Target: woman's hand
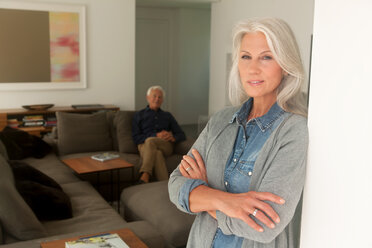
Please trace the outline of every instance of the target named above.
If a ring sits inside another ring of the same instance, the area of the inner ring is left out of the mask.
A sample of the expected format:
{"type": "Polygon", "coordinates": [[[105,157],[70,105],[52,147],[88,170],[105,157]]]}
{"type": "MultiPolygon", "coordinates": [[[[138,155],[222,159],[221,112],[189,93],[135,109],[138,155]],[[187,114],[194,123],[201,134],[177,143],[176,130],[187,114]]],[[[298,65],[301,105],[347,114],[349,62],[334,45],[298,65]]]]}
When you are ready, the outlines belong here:
{"type": "MultiPolygon", "coordinates": [[[[240,219],[259,232],[263,232],[263,228],[254,221],[253,216],[270,228],[274,228],[275,226],[274,222],[279,223],[280,219],[278,215],[272,207],[264,201],[269,201],[281,205],[285,203],[284,199],[278,196],[268,192],[260,192],[250,191],[246,193],[230,193],[208,188],[207,192],[200,195],[197,192],[201,190],[204,191],[205,186],[199,186],[190,193],[190,208],[192,212],[207,211],[212,217],[216,219],[216,210],[218,210],[230,217],[240,219]],[[204,200],[207,200],[207,206],[211,203],[215,206],[209,210],[205,209],[204,200]],[[195,199],[197,201],[201,200],[200,210],[197,206],[194,210],[195,199]],[[199,200],[197,200],[191,196],[195,194],[199,195],[199,200]],[[208,201],[207,199],[211,197],[208,201]]],[[[196,149],[192,149],[192,153],[195,158],[185,155],[179,167],[181,174],[185,177],[192,179],[201,179],[208,183],[208,181],[205,166],[202,158],[196,149]]]]}
{"type": "Polygon", "coordinates": [[[218,209],[230,217],[237,218],[241,219],[254,229],[260,232],[263,232],[263,228],[255,222],[251,215],[255,216],[255,218],[259,220],[263,223],[270,228],[274,228],[275,226],[273,222],[279,223],[280,219],[278,215],[275,211],[269,204],[263,201],[270,201],[277,204],[281,205],[285,203],[284,199],[278,196],[268,192],[260,192],[250,191],[246,193],[235,194],[231,193],[226,193],[226,194],[219,203],[218,209]]]}
{"type": "Polygon", "coordinates": [[[208,183],[207,175],[204,163],[202,158],[199,153],[196,149],[192,149],[192,154],[194,155],[195,159],[195,160],[190,156],[187,155],[183,156],[183,161],[182,159],[181,164],[179,167],[181,174],[185,177],[192,179],[200,179],[208,183]]]}

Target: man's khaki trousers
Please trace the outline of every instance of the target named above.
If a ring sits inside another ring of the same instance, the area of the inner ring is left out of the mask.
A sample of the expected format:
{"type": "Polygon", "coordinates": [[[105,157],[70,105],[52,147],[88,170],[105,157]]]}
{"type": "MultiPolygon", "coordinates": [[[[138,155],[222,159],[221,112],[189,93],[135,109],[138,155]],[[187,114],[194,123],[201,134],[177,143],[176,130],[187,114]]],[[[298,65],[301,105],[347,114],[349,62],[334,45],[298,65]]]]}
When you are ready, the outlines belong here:
{"type": "Polygon", "coordinates": [[[168,171],[166,166],[164,157],[169,156],[172,154],[174,146],[173,143],[164,140],[160,138],[155,137],[147,138],[143,144],[139,144],[138,147],[139,152],[142,159],[142,164],[140,169],[140,173],[145,172],[150,173],[148,174],[153,175],[153,170],[155,175],[155,176],[159,181],[168,179],[168,171]]]}

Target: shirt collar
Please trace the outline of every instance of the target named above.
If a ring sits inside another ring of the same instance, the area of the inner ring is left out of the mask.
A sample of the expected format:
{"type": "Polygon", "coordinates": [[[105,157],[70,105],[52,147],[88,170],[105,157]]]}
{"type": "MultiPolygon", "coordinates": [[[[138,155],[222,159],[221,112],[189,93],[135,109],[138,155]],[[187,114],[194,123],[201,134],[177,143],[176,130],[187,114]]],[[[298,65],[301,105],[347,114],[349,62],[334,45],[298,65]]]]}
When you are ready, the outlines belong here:
{"type": "MultiPolygon", "coordinates": [[[[266,132],[266,129],[270,128],[275,121],[276,120],[283,114],[286,112],[275,102],[274,104],[266,114],[260,117],[254,118],[254,119],[262,132],[266,132]]],[[[248,116],[250,112],[253,102],[253,98],[249,98],[242,106],[233,116],[229,123],[233,123],[235,121],[240,125],[246,125],[248,116]]]]}
{"type": "Polygon", "coordinates": [[[162,112],[164,111],[160,108],[156,111],[153,110],[149,108],[149,105],[147,105],[145,109],[146,112],[150,111],[157,112],[162,112]]]}

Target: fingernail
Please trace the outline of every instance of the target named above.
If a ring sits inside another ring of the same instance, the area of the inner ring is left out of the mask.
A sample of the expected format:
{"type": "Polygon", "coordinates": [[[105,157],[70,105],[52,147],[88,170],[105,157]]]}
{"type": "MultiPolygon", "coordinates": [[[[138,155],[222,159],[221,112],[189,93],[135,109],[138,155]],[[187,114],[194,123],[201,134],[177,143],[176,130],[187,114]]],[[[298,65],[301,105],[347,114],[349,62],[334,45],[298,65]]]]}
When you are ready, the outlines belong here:
{"type": "Polygon", "coordinates": [[[275,224],[271,223],[270,226],[270,228],[275,228],[275,224]]]}
{"type": "Polygon", "coordinates": [[[276,218],[275,222],[276,220],[276,223],[278,223],[280,222],[280,218],[278,218],[280,217],[276,218]]]}
{"type": "Polygon", "coordinates": [[[283,204],[285,203],[285,200],[284,199],[280,199],[280,203],[283,204]]]}
{"type": "Polygon", "coordinates": [[[263,228],[259,228],[259,232],[263,232],[264,231],[263,228]]]}

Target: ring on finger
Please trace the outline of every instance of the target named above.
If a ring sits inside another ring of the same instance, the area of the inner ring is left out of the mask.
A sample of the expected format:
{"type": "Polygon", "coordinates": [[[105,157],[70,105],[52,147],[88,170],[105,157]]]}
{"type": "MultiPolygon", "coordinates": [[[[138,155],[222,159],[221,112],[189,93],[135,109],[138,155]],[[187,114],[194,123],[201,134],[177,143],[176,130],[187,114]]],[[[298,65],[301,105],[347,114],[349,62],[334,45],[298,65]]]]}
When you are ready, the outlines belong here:
{"type": "Polygon", "coordinates": [[[190,168],[192,167],[189,167],[185,169],[187,172],[192,169],[190,168]]]}
{"type": "Polygon", "coordinates": [[[252,214],[253,216],[257,216],[256,215],[258,211],[258,209],[255,209],[253,213],[252,214]]]}

